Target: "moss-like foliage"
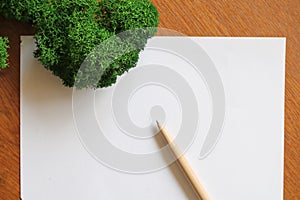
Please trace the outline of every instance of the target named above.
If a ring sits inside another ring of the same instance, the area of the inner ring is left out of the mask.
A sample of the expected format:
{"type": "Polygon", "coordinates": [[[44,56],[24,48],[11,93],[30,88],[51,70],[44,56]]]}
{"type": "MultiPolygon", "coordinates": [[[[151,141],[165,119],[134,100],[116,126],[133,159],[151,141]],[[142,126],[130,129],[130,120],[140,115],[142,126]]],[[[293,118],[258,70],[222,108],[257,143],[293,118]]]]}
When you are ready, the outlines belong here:
{"type": "Polygon", "coordinates": [[[0,37],[0,70],[8,67],[7,60],[8,62],[8,56],[7,49],[9,48],[8,43],[8,39],[6,38],[0,37]]]}
{"type": "Polygon", "coordinates": [[[158,14],[156,8],[153,4],[146,0],[105,0],[101,0],[100,4],[100,12],[99,14],[101,18],[101,23],[111,31],[114,32],[120,32],[139,28],[150,27],[156,27],[158,22],[158,14]]]}
{"type": "Polygon", "coordinates": [[[36,31],[35,38],[36,38],[37,50],[33,53],[42,63],[44,66],[62,79],[64,85],[71,87],[75,85],[79,88],[85,88],[90,87],[94,88],[111,86],[115,81],[117,77],[136,65],[139,57],[139,53],[144,47],[148,39],[155,34],[158,23],[158,13],[154,5],[148,0],[71,0],[17,0],[13,1],[9,0],[0,0],[0,10],[5,17],[33,23],[36,31]],[[89,54],[90,55],[85,63],[85,67],[80,69],[81,65],[89,54]],[[124,34],[117,35],[123,31],[128,31],[124,34]],[[92,51],[100,45],[97,51],[92,51]],[[153,27],[150,29],[144,29],[147,27],[153,27]],[[102,43],[108,39],[108,42],[102,43]]]}
{"type": "Polygon", "coordinates": [[[13,19],[18,20],[24,22],[32,22],[38,15],[37,10],[39,10],[39,7],[43,6],[49,0],[0,0],[0,8],[1,14],[5,17],[9,19],[13,19]]]}

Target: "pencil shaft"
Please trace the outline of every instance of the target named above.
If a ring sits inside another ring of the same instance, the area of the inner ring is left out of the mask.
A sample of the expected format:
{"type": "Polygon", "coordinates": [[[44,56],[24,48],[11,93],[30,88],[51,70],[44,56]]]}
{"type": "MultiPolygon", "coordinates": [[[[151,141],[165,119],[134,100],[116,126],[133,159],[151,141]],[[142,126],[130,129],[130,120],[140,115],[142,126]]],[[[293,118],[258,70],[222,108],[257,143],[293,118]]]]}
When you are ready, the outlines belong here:
{"type": "Polygon", "coordinates": [[[194,190],[197,194],[202,200],[210,200],[210,198],[207,193],[205,189],[202,185],[194,172],[187,161],[184,156],[181,156],[177,161],[177,162],[187,178],[192,186],[194,190]]]}
{"type": "Polygon", "coordinates": [[[161,127],[159,123],[158,122],[158,127],[163,137],[169,146],[172,152],[177,159],[178,160],[176,160],[180,168],[198,196],[199,197],[203,200],[210,200],[210,198],[202,185],[194,172],[186,159],[183,155],[182,156],[180,150],[178,147],[174,142],[170,136],[165,129],[161,127]]]}

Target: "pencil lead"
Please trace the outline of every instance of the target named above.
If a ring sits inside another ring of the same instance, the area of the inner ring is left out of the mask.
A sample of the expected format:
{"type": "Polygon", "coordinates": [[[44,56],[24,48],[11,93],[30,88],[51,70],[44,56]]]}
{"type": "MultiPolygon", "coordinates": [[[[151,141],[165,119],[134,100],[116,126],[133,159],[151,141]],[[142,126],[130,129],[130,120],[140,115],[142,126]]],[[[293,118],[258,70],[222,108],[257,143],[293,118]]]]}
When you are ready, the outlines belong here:
{"type": "Polygon", "coordinates": [[[160,123],[156,120],[157,125],[160,130],[161,128],[161,127],[160,123]]]}

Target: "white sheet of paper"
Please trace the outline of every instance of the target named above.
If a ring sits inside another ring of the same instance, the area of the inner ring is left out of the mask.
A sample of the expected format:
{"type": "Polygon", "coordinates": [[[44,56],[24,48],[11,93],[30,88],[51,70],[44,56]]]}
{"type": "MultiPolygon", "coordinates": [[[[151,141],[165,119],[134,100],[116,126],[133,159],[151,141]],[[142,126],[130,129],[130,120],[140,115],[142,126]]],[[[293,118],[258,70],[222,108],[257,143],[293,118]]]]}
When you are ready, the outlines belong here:
{"type": "MultiPolygon", "coordinates": [[[[213,62],[223,83],[225,94],[225,119],[222,131],[215,146],[206,157],[199,159],[200,152],[203,146],[212,118],[213,112],[210,93],[203,78],[197,76],[190,65],[174,54],[148,48],[155,43],[163,43],[185,42],[180,37],[155,37],[149,41],[148,46],[142,53],[138,66],[120,78],[117,83],[127,84],[126,77],[134,76],[136,71],[154,63],[172,68],[185,78],[196,95],[199,112],[199,124],[195,139],[185,155],[200,180],[213,200],[283,200],[284,91],[285,57],[285,38],[217,38],[195,37],[189,38],[201,46],[213,62]]],[[[72,89],[62,86],[61,81],[44,68],[32,55],[35,46],[33,37],[23,35],[21,47],[21,196],[23,200],[106,199],[112,200],[127,199],[142,199],[146,200],[161,199],[197,199],[177,167],[173,165],[150,173],[135,174],[118,171],[104,165],[92,156],[83,145],[76,127],[72,109],[72,89]]],[[[178,133],[181,121],[181,108],[172,92],[158,84],[150,84],[136,90],[128,101],[128,113],[136,126],[145,127],[151,123],[150,109],[158,104],[165,110],[166,116],[165,126],[173,137],[178,133]]],[[[115,124],[109,102],[117,86],[104,89],[98,89],[95,93],[95,116],[102,127],[108,140],[118,148],[128,152],[145,154],[158,150],[157,144],[152,138],[140,140],[124,134],[115,124]]],[[[83,98],[90,90],[83,90],[77,94],[83,98]]],[[[185,52],[189,54],[197,54],[197,52],[185,52]]]]}

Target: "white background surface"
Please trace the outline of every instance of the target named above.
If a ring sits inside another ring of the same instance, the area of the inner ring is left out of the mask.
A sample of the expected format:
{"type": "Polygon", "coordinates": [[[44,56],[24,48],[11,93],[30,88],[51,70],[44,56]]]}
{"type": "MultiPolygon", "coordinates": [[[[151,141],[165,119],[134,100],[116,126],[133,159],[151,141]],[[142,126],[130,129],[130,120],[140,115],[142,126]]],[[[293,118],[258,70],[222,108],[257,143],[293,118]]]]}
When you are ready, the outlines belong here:
{"type": "MultiPolygon", "coordinates": [[[[200,114],[201,125],[195,141],[186,154],[188,160],[213,200],[283,200],[283,130],[285,38],[195,38],[194,41],[201,45],[214,62],[224,84],[226,99],[226,117],[222,134],[215,148],[209,156],[202,160],[198,158],[210,121],[212,113],[208,92],[202,79],[196,77],[192,70],[174,57],[153,51],[143,51],[138,68],[148,63],[157,63],[171,66],[189,80],[195,93],[199,94],[197,98],[200,114]]],[[[63,87],[59,79],[43,68],[39,62],[33,58],[32,52],[34,48],[33,37],[22,37],[21,54],[21,195],[23,200],[59,200],[70,199],[74,200],[105,199],[113,200],[126,199],[157,199],[196,199],[189,185],[185,181],[176,165],[152,173],[135,175],[116,171],[101,164],[92,157],[81,144],[76,132],[72,112],[72,89],[63,87]]],[[[132,98],[128,109],[134,122],[138,125],[143,126],[150,123],[149,110],[148,104],[154,104],[159,101],[166,111],[168,121],[166,126],[170,133],[174,134],[179,127],[180,121],[180,110],[174,97],[164,90],[155,86],[144,88],[132,98]],[[148,94],[157,98],[147,98],[148,94]]],[[[146,153],[156,150],[157,146],[154,141],[148,140],[139,141],[122,134],[107,117],[109,109],[104,103],[105,98],[111,95],[113,87],[105,89],[99,89],[96,93],[96,115],[100,123],[106,121],[102,125],[106,129],[107,137],[115,146],[126,151],[137,153],[146,153]]],[[[154,40],[163,40],[166,38],[158,37],[154,40]]]]}

